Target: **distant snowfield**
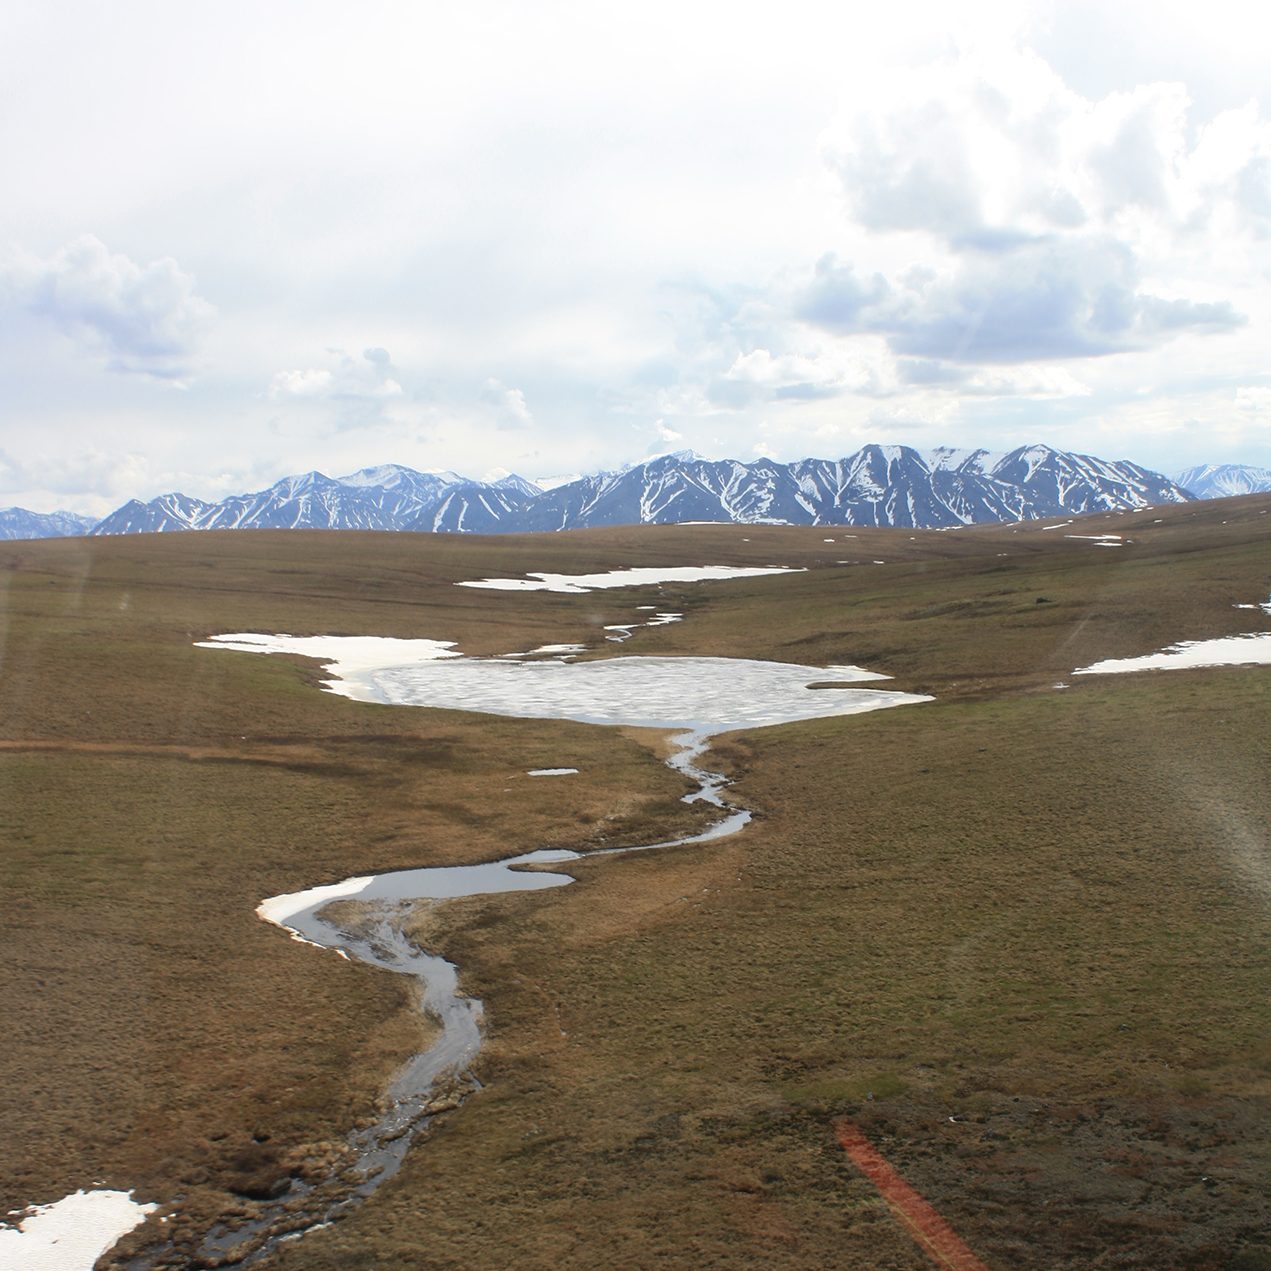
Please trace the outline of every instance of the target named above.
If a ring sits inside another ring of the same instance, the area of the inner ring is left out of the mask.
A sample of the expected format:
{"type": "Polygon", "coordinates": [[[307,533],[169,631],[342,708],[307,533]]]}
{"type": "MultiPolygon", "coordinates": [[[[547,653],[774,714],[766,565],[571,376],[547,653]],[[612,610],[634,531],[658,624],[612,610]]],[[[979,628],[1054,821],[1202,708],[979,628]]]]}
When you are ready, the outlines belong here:
{"type": "Polygon", "coordinates": [[[1091,535],[1066,534],[1064,538],[1091,541],[1096,547],[1122,547],[1122,536],[1113,534],[1091,535]]]}
{"type": "Polygon", "coordinates": [[[571,575],[532,571],[524,578],[495,578],[458,582],[457,586],[512,591],[549,591],[565,593],[581,593],[598,589],[605,589],[670,582],[687,582],[717,580],[804,571],[793,567],[752,567],[705,566],[701,567],[648,567],[610,570],[602,573],[571,575]]]}
{"type": "Polygon", "coordinates": [[[930,699],[920,695],[836,686],[888,679],[884,675],[849,666],[813,667],[783,663],[711,657],[621,657],[586,663],[469,658],[455,654],[451,642],[384,640],[377,650],[370,637],[297,637],[238,633],[215,637],[199,646],[259,653],[293,653],[322,659],[331,674],[327,689],[359,701],[456,709],[527,718],[559,718],[604,725],[631,725],[711,733],[817,718],[845,715],[930,699]],[[811,683],[836,685],[831,689],[809,689],[811,683]]]}
{"type": "Polygon", "coordinates": [[[0,1226],[0,1268],[28,1271],[91,1271],[96,1261],[124,1235],[139,1225],[157,1206],[135,1202],[131,1193],[109,1190],[86,1191],[81,1190],[54,1203],[33,1207],[16,1227],[0,1226]]]}

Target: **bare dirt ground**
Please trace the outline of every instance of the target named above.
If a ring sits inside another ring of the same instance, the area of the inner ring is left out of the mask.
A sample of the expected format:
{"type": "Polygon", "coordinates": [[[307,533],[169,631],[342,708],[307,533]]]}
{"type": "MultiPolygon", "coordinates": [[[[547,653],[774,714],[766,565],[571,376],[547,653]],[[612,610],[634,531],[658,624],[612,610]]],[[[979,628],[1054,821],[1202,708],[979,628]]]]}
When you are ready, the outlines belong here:
{"type": "Polygon", "coordinates": [[[715,748],[757,818],[739,838],[673,852],[580,862],[574,888],[449,904],[420,914],[420,939],[456,962],[489,1011],[479,1094],[435,1124],[398,1177],[347,1219],[271,1256],[268,1267],[922,1267],[925,1259],[836,1141],[834,1119],[849,1115],[988,1267],[1258,1267],[1268,1261],[1268,970],[1266,668],[1056,682],[1086,662],[1267,624],[1236,605],[1271,595],[1270,500],[1255,497],[1092,521],[1133,541],[1103,552],[1032,525],[934,535],[852,530],[856,540],[770,527],[696,527],[486,540],[270,533],[5,545],[0,552],[0,805],[9,909],[0,995],[11,1043],[1,1051],[0,1202],[10,1210],[104,1180],[164,1206],[179,1243],[215,1214],[246,1213],[285,1178],[321,1167],[422,1034],[399,984],[286,939],[253,915],[260,898],[370,870],[488,859],[529,848],[651,841],[701,823],[645,736],[578,725],[360,705],[317,692],[311,663],[193,649],[192,642],[222,629],[429,636],[484,654],[582,640],[609,656],[599,629],[649,602],[686,612],[685,622],[640,632],[620,652],[738,655],[869,666],[938,701],[921,707],[732,735],[715,748]],[[461,577],[646,563],[794,563],[807,573],[645,593],[500,595],[450,586],[461,577]],[[524,778],[531,767],[580,767],[567,783],[524,778]]]}

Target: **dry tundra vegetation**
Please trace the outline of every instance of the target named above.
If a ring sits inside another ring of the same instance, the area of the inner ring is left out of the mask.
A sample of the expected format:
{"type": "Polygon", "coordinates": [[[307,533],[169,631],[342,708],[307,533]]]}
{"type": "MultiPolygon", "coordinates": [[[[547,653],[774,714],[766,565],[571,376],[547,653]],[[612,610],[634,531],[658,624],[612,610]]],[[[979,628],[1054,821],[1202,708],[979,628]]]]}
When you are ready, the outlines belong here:
{"type": "Polygon", "coordinates": [[[700,846],[578,863],[573,888],[454,902],[418,914],[418,939],[454,960],[488,1011],[480,1090],[417,1140],[400,1175],[356,1211],[259,1263],[273,1271],[393,1268],[920,1268],[924,1258],[834,1141],[833,1119],[849,1114],[990,1267],[1270,1268],[1268,972],[1271,669],[1240,668],[1069,679],[1073,667],[1177,641],[1271,627],[1263,613],[1232,608],[1271,594],[1271,497],[1251,497],[1078,522],[933,533],[764,527],[650,527],[509,538],[250,532],[0,545],[0,805],[5,885],[0,1205],[7,1211],[104,1181],[164,1207],[115,1254],[173,1235],[165,1265],[192,1266],[191,1241],[214,1215],[251,1213],[261,1197],[333,1155],[423,1033],[399,980],[290,941],[253,915],[260,898],[377,869],[491,859],[522,848],[647,842],[699,823],[649,735],[577,724],[359,704],[315,691],[315,663],[194,649],[194,640],[225,630],[428,636],[486,655],[576,640],[612,656],[599,630],[654,599],[686,621],[638,632],[622,653],[730,655],[872,667],[937,700],[921,706],[725,735],[712,752],[756,818],[740,836],[700,846]],[[698,563],[807,565],[799,575],[582,595],[477,591],[450,584],[492,573],[698,563]],[[1132,539],[1114,551],[1063,535],[1106,531],[1132,539]],[[525,778],[538,766],[581,768],[568,781],[525,778]]]}

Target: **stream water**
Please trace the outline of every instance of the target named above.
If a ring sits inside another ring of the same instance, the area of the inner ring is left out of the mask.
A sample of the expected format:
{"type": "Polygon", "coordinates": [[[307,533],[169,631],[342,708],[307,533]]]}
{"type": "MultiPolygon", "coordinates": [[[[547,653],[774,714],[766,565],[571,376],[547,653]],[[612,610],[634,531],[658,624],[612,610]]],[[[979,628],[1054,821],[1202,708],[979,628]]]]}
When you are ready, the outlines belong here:
{"type": "MultiPolygon", "coordinates": [[[[649,844],[588,852],[532,851],[481,865],[401,870],[362,876],[266,899],[256,912],[300,940],[412,978],[417,982],[419,1008],[442,1026],[440,1036],[396,1075],[383,1100],[384,1111],[373,1124],[352,1131],[339,1166],[317,1181],[297,1180],[250,1221],[209,1231],[197,1253],[203,1265],[250,1265],[284,1242],[328,1224],[396,1174],[414,1137],[427,1125],[443,1078],[450,1108],[479,1084],[470,1069],[481,1044],[482,1003],[461,993],[456,966],[418,947],[403,934],[407,918],[417,906],[458,897],[563,887],[575,879],[549,867],[580,859],[683,846],[719,838],[742,829],[751,815],[724,798],[725,778],[698,763],[714,734],[739,728],[866,711],[929,699],[909,694],[850,687],[854,682],[886,678],[854,667],[817,668],[719,658],[616,658],[590,663],[462,658],[438,641],[352,641],[235,634],[218,638],[207,646],[259,652],[295,652],[323,658],[333,675],[327,690],[368,701],[460,708],[507,715],[565,718],[677,730],[667,764],[695,785],[684,801],[708,803],[723,814],[700,833],[649,844]]],[[[155,1250],[130,1264],[137,1271],[154,1264],[159,1254],[155,1250]]]]}

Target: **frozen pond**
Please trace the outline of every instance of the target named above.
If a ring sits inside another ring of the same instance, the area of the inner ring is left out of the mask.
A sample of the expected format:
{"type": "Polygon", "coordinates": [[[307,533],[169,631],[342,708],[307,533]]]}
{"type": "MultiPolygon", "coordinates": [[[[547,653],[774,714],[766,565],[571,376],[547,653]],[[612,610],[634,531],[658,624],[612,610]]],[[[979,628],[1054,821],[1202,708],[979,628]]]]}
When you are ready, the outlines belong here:
{"type": "Polygon", "coordinates": [[[814,667],[743,659],[678,657],[619,657],[585,663],[464,658],[448,642],[396,640],[382,642],[379,650],[365,637],[297,637],[240,633],[214,637],[201,646],[262,653],[290,653],[319,658],[333,675],[325,687],[355,700],[474,711],[528,718],[562,718],[595,724],[644,726],[711,733],[855,713],[930,699],[914,695],[845,686],[888,678],[853,666],[814,667]],[[835,687],[811,689],[813,683],[835,687]]]}
{"type": "Polygon", "coordinates": [[[457,586],[514,591],[549,591],[565,593],[581,593],[598,589],[606,589],[671,582],[689,582],[719,580],[803,571],[792,567],[780,566],[758,567],[704,566],[700,567],[648,567],[617,569],[598,573],[571,575],[534,571],[522,578],[494,578],[460,582],[457,586]]]}

